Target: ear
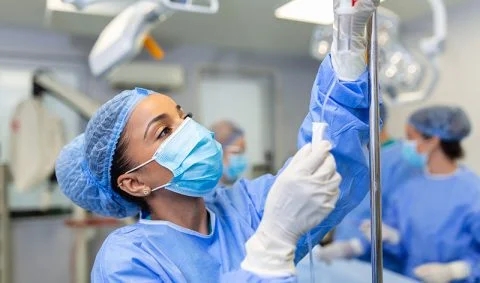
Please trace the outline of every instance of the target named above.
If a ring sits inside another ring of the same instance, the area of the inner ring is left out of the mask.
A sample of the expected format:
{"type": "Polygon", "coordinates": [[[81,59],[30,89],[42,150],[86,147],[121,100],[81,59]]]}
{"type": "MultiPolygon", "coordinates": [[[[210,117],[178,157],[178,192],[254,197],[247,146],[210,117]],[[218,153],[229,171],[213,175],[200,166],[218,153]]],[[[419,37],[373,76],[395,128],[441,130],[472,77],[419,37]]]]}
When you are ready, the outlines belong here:
{"type": "Polygon", "coordinates": [[[137,173],[135,172],[131,172],[133,173],[124,174],[120,176],[117,180],[118,187],[125,192],[133,196],[138,197],[144,197],[149,194],[150,194],[151,190],[151,188],[145,185],[138,177],[139,177],[137,173]]]}

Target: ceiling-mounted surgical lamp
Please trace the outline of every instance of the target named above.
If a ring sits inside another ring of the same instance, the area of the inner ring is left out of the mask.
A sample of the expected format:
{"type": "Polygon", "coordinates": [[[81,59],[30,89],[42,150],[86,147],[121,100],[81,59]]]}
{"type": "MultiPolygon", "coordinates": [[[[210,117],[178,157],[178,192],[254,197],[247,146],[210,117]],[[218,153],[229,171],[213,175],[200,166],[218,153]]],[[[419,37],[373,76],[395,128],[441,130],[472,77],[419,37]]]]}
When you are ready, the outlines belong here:
{"type": "MultiPolygon", "coordinates": [[[[297,21],[302,22],[323,25],[328,25],[332,24],[334,20],[333,5],[333,0],[291,0],[291,1],[283,5],[276,9],[274,13],[275,17],[280,19],[297,21]]],[[[379,0],[379,2],[383,2],[385,0],[379,0]]]]}
{"type": "Polygon", "coordinates": [[[440,77],[440,73],[438,63],[438,58],[444,51],[447,32],[447,22],[446,9],[443,0],[428,0],[431,6],[433,13],[433,36],[421,40],[419,47],[424,56],[419,57],[425,61],[424,63],[425,68],[424,72],[426,76],[420,86],[415,90],[411,90],[386,93],[386,97],[391,104],[407,104],[422,101],[427,99],[432,95],[440,77]]]}
{"type": "MultiPolygon", "coordinates": [[[[218,12],[219,7],[218,0],[138,0],[129,6],[119,14],[106,26],[97,39],[89,56],[89,65],[92,73],[96,76],[100,76],[108,73],[117,66],[129,61],[139,54],[144,45],[155,59],[163,59],[163,50],[153,39],[149,34],[156,25],[165,20],[175,12],[179,11],[196,13],[211,14],[218,12]]],[[[108,0],[63,0],[65,3],[69,3],[77,7],[82,8],[86,5],[90,5],[102,2],[106,2],[108,0]]]]}
{"type": "MultiPolygon", "coordinates": [[[[433,26],[434,36],[421,40],[419,47],[421,56],[415,56],[399,42],[399,30],[400,20],[398,16],[390,10],[380,7],[378,9],[378,44],[380,53],[379,64],[379,79],[381,83],[381,88],[383,96],[388,103],[394,105],[418,102],[429,98],[438,82],[439,76],[438,58],[444,49],[446,37],[446,27],[447,23],[445,7],[442,0],[429,0],[433,13],[433,26]]],[[[332,26],[317,26],[314,30],[312,35],[310,52],[313,57],[322,60],[327,55],[330,50],[330,43],[332,40],[332,26]]]]}

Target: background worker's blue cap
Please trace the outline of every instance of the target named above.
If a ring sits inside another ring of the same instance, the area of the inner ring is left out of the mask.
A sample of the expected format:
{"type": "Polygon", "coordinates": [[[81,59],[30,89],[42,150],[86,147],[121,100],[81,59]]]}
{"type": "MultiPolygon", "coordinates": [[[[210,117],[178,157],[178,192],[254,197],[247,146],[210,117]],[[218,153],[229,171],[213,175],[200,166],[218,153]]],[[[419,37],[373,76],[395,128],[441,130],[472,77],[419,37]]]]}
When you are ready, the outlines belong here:
{"type": "Polygon", "coordinates": [[[436,136],[445,141],[460,141],[469,135],[471,131],[471,124],[467,115],[461,108],[449,106],[433,106],[421,109],[413,113],[408,122],[420,132],[428,136],[436,136]]]}

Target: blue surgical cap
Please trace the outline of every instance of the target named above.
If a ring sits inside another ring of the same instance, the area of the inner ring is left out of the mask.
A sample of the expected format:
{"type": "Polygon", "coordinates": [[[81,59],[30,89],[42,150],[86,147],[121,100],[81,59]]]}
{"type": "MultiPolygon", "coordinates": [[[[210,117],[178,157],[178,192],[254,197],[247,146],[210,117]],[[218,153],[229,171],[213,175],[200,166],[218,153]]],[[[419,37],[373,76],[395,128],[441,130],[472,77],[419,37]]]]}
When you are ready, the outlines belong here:
{"type": "Polygon", "coordinates": [[[110,172],[113,158],[118,141],[132,111],[141,100],[153,92],[145,89],[137,88],[136,89],[123,91],[104,104],[94,115],[89,122],[84,133],[77,137],[62,150],[56,162],[56,174],[59,185],[64,194],[80,207],[104,216],[108,216],[120,218],[136,215],[139,211],[138,205],[123,198],[112,189],[110,172]]]}
{"type": "Polygon", "coordinates": [[[445,141],[459,141],[468,136],[471,131],[471,125],[469,119],[464,111],[460,107],[442,106],[434,106],[421,109],[412,114],[408,122],[420,132],[428,136],[436,136],[445,141]]]}

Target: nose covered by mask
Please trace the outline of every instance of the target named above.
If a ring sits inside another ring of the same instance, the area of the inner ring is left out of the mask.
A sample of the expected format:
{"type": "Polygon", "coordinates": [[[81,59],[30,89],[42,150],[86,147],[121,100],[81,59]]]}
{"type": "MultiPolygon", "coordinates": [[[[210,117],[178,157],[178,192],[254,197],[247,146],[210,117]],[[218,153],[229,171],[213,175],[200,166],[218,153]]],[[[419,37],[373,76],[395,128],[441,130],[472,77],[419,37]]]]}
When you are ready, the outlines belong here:
{"type": "Polygon", "coordinates": [[[235,181],[244,173],[247,168],[247,160],[244,154],[240,154],[236,153],[237,154],[231,154],[228,158],[228,165],[225,166],[224,170],[224,174],[226,178],[230,181],[235,181]]]}
{"type": "Polygon", "coordinates": [[[424,153],[419,153],[417,150],[417,142],[415,141],[405,141],[403,145],[402,153],[405,160],[411,165],[417,167],[422,168],[426,166],[428,161],[428,154],[424,153]]]}
{"type": "Polygon", "coordinates": [[[151,160],[131,170],[135,170],[147,164],[148,162],[155,161],[172,172],[173,176],[172,180],[168,183],[152,189],[152,191],[164,188],[180,194],[195,197],[202,197],[208,194],[214,189],[223,174],[222,151],[221,145],[214,138],[214,134],[190,118],[187,117],[183,123],[161,144],[153,156],[151,160]]]}

